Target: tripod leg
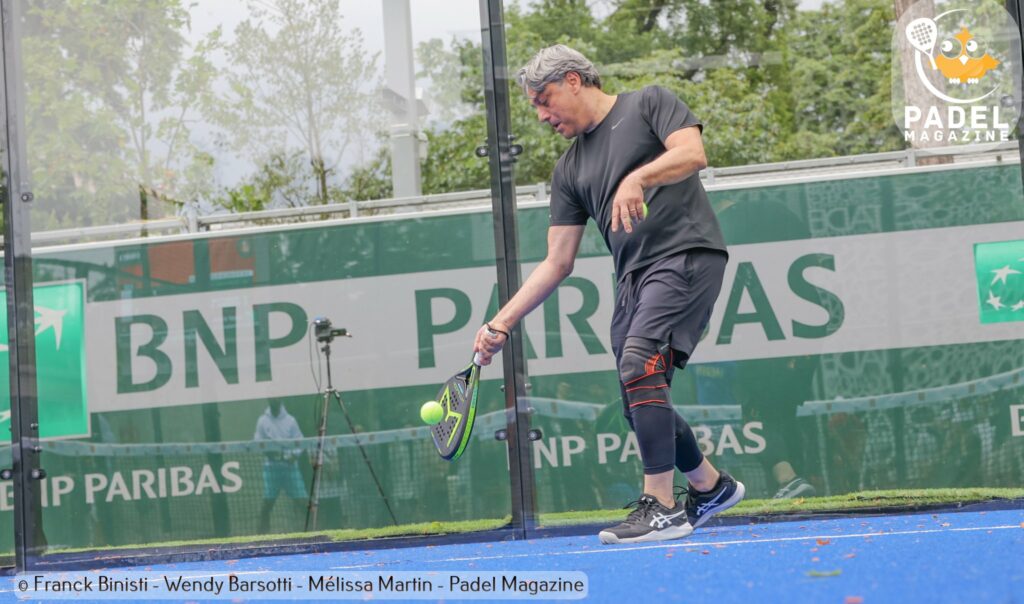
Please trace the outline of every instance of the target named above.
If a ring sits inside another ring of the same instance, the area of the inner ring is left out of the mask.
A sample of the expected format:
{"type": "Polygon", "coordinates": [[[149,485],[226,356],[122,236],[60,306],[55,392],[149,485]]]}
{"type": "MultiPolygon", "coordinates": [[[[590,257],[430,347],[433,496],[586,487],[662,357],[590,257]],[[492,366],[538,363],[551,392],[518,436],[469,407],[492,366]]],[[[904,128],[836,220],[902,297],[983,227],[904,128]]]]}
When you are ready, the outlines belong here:
{"type": "Polygon", "coordinates": [[[318,439],[316,452],[313,465],[313,474],[307,510],[305,525],[305,531],[316,530],[319,502],[319,491],[322,475],[324,441],[326,433],[329,407],[330,389],[323,394],[320,420],[318,431],[318,439]]]}
{"type": "Polygon", "coordinates": [[[399,525],[390,505],[389,501],[366,453],[359,439],[339,392],[334,391],[333,395],[342,411],[352,435],[372,478],[394,524],[399,525]]]}

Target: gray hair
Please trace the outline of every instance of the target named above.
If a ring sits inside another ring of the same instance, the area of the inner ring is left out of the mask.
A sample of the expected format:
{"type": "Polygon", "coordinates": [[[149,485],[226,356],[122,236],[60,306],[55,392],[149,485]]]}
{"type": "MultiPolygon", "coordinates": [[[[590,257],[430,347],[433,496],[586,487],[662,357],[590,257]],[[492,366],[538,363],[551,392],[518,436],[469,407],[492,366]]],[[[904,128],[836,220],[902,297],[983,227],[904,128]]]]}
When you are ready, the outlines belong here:
{"type": "Polygon", "coordinates": [[[560,44],[541,49],[517,74],[517,82],[524,92],[531,88],[535,93],[541,92],[547,84],[562,81],[569,72],[574,72],[578,73],[584,85],[601,88],[600,76],[594,64],[579,52],[565,45],[560,44]]]}

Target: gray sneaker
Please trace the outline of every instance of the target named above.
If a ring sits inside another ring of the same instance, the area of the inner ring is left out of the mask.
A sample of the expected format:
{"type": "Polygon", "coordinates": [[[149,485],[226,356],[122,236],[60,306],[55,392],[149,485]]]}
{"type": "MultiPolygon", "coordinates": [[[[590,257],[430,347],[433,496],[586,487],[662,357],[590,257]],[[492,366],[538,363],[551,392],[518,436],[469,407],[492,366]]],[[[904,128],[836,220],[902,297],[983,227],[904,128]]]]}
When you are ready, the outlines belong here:
{"type": "Polygon", "coordinates": [[[628,504],[625,508],[634,507],[624,523],[601,531],[599,537],[602,543],[608,544],[646,542],[676,539],[689,536],[693,530],[687,518],[685,503],[681,501],[676,503],[675,507],[669,509],[660,504],[655,497],[645,494],[637,500],[628,504]]]}
{"type": "Polygon", "coordinates": [[[795,478],[780,488],[773,497],[773,499],[791,499],[801,497],[809,497],[814,496],[816,492],[814,487],[805,480],[799,477],[795,478]]]}
{"type": "Polygon", "coordinates": [[[685,503],[689,522],[695,530],[706,522],[714,515],[735,505],[741,501],[745,494],[745,488],[743,484],[732,477],[726,471],[721,471],[719,481],[710,492],[699,492],[690,485],[685,503]]]}

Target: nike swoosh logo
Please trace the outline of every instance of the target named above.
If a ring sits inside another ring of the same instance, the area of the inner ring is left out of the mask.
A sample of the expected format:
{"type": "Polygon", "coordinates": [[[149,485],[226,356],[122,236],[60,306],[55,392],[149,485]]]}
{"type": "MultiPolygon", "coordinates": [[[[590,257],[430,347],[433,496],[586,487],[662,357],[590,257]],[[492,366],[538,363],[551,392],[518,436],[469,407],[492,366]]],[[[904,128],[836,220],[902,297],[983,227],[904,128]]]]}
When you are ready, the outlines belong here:
{"type": "Polygon", "coordinates": [[[614,130],[624,119],[625,118],[620,118],[621,119],[610,128],[614,130]]]}

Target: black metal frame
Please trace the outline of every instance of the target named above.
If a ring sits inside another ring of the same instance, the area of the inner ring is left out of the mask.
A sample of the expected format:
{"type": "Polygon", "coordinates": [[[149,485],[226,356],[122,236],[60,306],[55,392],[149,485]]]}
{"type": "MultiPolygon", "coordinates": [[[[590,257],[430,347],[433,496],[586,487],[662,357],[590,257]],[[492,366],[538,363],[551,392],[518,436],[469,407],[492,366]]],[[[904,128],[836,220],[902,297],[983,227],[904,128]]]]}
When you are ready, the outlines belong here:
{"type": "MultiPolygon", "coordinates": [[[[490,167],[495,244],[497,263],[499,302],[503,307],[519,288],[521,283],[516,214],[516,198],[513,177],[514,150],[510,128],[510,89],[505,42],[503,0],[480,0],[485,97],[488,136],[486,149],[490,167]]],[[[521,328],[517,325],[511,332],[503,352],[504,390],[508,422],[507,443],[510,476],[512,527],[521,538],[527,538],[535,526],[536,505],[528,409],[521,399],[526,393],[526,368],[521,328]]]]}
{"type": "MultiPolygon", "coordinates": [[[[1024,0],[1006,0],[1006,8],[1016,22],[1021,41],[1021,45],[1022,57],[1024,57],[1024,17],[1024,0]]],[[[1022,183],[1024,183],[1024,120],[1020,120],[1017,125],[1018,144],[1020,151],[1020,155],[1022,159],[1021,163],[1022,183]]],[[[1024,93],[1024,69],[1017,74],[1019,80],[1018,84],[1022,86],[1022,93],[1024,93]]]]}
{"type": "Polygon", "coordinates": [[[15,0],[1,0],[2,23],[3,82],[0,92],[6,125],[5,155],[3,168],[7,174],[3,197],[4,229],[4,262],[8,331],[14,499],[14,515],[15,565],[20,570],[29,570],[45,545],[42,522],[40,480],[45,476],[39,468],[38,414],[36,377],[30,209],[33,198],[29,183],[25,159],[24,92],[21,68],[20,29],[20,4],[15,0]]]}
{"type": "MultiPolygon", "coordinates": [[[[23,78],[21,72],[19,0],[0,0],[2,27],[3,82],[0,86],[0,109],[6,122],[3,164],[7,177],[3,187],[5,288],[7,293],[14,499],[15,570],[89,568],[95,565],[94,553],[41,557],[45,546],[41,505],[33,303],[30,206],[32,199],[25,159],[23,78]]],[[[457,536],[422,537],[337,544],[303,542],[291,544],[272,543],[219,550],[185,551],[179,548],[125,552],[119,563],[225,559],[241,555],[254,556],[305,552],[413,546],[435,543],[528,538],[548,534],[536,527],[536,500],[528,410],[522,401],[527,389],[527,376],[521,328],[513,328],[504,356],[505,403],[508,414],[507,446],[509,459],[512,524],[509,528],[457,536]]],[[[521,285],[513,167],[515,150],[510,131],[510,84],[505,44],[503,0],[480,0],[485,97],[488,133],[486,153],[490,166],[499,303],[505,304],[521,285]]],[[[1007,9],[1014,17],[1024,40],[1024,0],[1006,0],[1007,9]]],[[[1024,157],[1024,140],[1018,142],[1024,157]]]]}
{"type": "MultiPolygon", "coordinates": [[[[6,152],[3,167],[8,176],[4,208],[5,263],[10,355],[13,477],[15,489],[15,571],[78,565],[66,556],[41,557],[47,544],[43,532],[40,481],[45,475],[39,468],[38,411],[36,378],[30,210],[32,199],[25,159],[24,118],[24,82],[21,72],[21,7],[18,0],[0,0],[2,23],[3,81],[0,87],[0,101],[6,120],[6,152]]],[[[516,218],[516,203],[512,166],[517,150],[510,132],[510,95],[505,44],[502,0],[480,0],[485,95],[488,129],[487,154],[490,164],[499,302],[504,305],[521,285],[516,218]]],[[[508,415],[507,443],[509,459],[512,524],[509,529],[485,532],[489,538],[527,538],[535,526],[535,496],[528,410],[521,399],[526,390],[526,369],[522,333],[517,326],[506,344],[504,358],[505,396],[508,415]]],[[[179,550],[151,554],[169,559],[196,556],[179,550]]],[[[424,538],[388,541],[392,545],[423,544],[424,538]]],[[[301,544],[300,549],[323,547],[315,544],[301,544]]],[[[205,551],[202,556],[209,558],[212,552],[205,551]]]]}

